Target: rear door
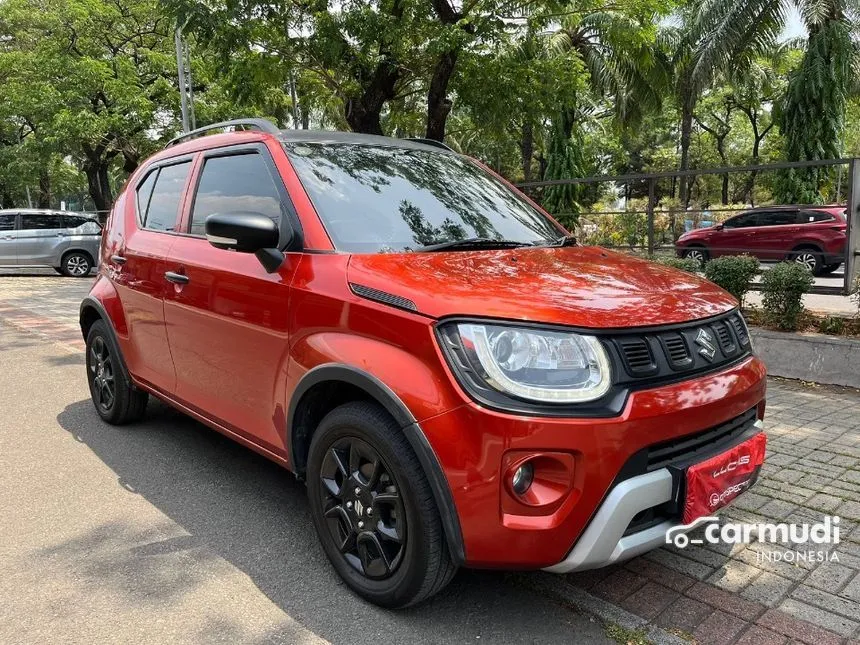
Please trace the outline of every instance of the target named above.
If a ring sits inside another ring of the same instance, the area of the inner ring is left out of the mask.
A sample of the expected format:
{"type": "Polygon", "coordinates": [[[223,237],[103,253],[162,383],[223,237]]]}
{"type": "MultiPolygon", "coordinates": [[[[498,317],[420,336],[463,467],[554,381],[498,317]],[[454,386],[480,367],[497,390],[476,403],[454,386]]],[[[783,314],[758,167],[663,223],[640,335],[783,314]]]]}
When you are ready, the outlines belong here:
{"type": "Polygon", "coordinates": [[[68,245],[68,238],[65,232],[61,213],[32,213],[22,212],[20,218],[17,247],[17,263],[24,266],[53,264],[58,266],[62,253],[68,245]]]}
{"type": "Polygon", "coordinates": [[[798,211],[794,209],[777,209],[770,211],[759,211],[757,225],[753,228],[750,243],[754,254],[762,260],[782,260],[792,248],[792,241],[796,236],[799,229],[798,218],[798,211]]]}
{"type": "Polygon", "coordinates": [[[284,450],[284,426],[285,366],[288,354],[289,285],[302,254],[289,252],[278,271],[269,275],[253,254],[224,251],[211,246],[204,237],[205,219],[212,213],[257,212],[274,219],[284,232],[283,222],[289,220],[298,232],[296,213],[268,149],[263,143],[218,149],[204,152],[183,231],[171,250],[167,269],[177,275],[165,294],[165,317],[172,356],[176,369],[176,394],[183,403],[206,414],[229,429],[279,453],[284,450]]]}
{"type": "Polygon", "coordinates": [[[128,327],[128,343],[124,351],[135,376],[160,390],[172,394],[175,389],[175,373],[168,343],[164,317],[164,293],[171,285],[164,279],[167,268],[167,258],[174,241],[194,157],[182,157],[163,162],[147,170],[146,174],[135,181],[134,189],[129,191],[129,198],[134,204],[133,217],[127,217],[126,238],[110,259],[112,279],[122,301],[128,327]]]}
{"type": "Polygon", "coordinates": [[[0,265],[15,265],[17,262],[17,254],[16,250],[17,238],[16,224],[17,218],[17,213],[13,212],[4,212],[0,214],[0,265]]]}

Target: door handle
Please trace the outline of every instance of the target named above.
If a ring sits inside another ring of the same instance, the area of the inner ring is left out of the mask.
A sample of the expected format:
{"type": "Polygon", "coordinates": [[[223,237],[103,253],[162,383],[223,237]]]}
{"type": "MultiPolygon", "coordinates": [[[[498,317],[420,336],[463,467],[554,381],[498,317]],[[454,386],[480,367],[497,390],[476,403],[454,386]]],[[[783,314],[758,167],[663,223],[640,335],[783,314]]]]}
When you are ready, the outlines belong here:
{"type": "Polygon", "coordinates": [[[183,274],[178,273],[170,271],[164,273],[164,277],[169,281],[175,284],[183,285],[189,283],[189,277],[183,274]]]}
{"type": "Polygon", "coordinates": [[[126,258],[120,255],[112,255],[111,257],[111,261],[117,264],[123,265],[127,262],[126,258]]]}

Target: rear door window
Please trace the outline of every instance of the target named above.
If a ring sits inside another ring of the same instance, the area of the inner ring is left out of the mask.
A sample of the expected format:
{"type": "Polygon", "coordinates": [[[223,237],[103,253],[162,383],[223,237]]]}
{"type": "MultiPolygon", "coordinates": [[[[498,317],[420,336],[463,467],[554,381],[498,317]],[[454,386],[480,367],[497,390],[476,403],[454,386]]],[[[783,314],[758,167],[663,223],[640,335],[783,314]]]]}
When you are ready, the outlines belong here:
{"type": "Polygon", "coordinates": [[[35,230],[58,229],[63,228],[61,216],[58,214],[25,214],[22,214],[21,230],[35,230]]]}
{"type": "Polygon", "coordinates": [[[138,188],[138,206],[141,223],[144,228],[157,231],[174,231],[178,218],[179,208],[191,162],[187,161],[167,166],[164,166],[146,178],[138,188]],[[152,189],[148,187],[147,182],[153,177],[152,189]]]}
{"type": "Polygon", "coordinates": [[[264,160],[259,153],[243,153],[227,156],[210,157],[206,160],[201,173],[194,201],[189,233],[201,236],[205,234],[205,221],[208,216],[214,213],[254,212],[264,215],[280,225],[281,213],[281,204],[280,195],[264,160]]]}
{"type": "Polygon", "coordinates": [[[758,226],[770,226],[796,224],[798,216],[797,211],[793,210],[781,210],[777,211],[770,211],[760,212],[758,215],[758,226]]]}
{"type": "Polygon", "coordinates": [[[0,213],[0,231],[10,231],[15,229],[15,225],[16,221],[17,213],[0,213]]]}

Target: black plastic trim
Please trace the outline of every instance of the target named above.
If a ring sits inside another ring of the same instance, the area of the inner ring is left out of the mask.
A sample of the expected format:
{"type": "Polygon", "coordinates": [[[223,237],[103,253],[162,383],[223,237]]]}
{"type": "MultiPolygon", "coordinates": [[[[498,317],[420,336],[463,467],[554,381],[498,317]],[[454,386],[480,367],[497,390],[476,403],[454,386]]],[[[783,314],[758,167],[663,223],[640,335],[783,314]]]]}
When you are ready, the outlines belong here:
{"type": "Polygon", "coordinates": [[[303,396],[314,386],[324,382],[343,382],[363,390],[386,409],[399,425],[419,460],[430,485],[442,522],[451,557],[457,567],[465,564],[465,551],[459,519],[451,490],[437,457],[419,424],[406,406],[388,386],[373,375],[352,366],[335,363],[328,363],[316,367],[307,372],[296,387],[288,406],[286,443],[291,453],[291,467],[295,469],[293,434],[296,410],[303,396]]]}
{"type": "Polygon", "coordinates": [[[100,318],[105,322],[109,334],[111,334],[114,345],[116,347],[120,365],[123,375],[128,382],[133,383],[133,379],[131,377],[124,359],[112,321],[100,301],[90,295],[84,297],[79,308],[79,323],[84,341],[86,342],[86,336],[83,331],[83,316],[86,309],[91,308],[95,309],[100,318]]]}
{"type": "Polygon", "coordinates": [[[350,289],[354,294],[369,300],[392,306],[396,308],[412,311],[417,311],[417,307],[414,301],[404,297],[360,284],[349,282],[350,289]]]}

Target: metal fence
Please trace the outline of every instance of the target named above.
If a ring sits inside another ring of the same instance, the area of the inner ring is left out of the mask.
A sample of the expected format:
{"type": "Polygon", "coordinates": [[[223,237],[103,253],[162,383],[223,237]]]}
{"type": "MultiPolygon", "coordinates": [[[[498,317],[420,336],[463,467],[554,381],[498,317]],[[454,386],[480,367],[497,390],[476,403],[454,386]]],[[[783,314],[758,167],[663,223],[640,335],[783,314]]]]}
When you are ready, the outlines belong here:
{"type": "MultiPolygon", "coordinates": [[[[521,183],[517,186],[540,201],[546,189],[553,186],[578,185],[585,191],[588,186],[601,185],[609,195],[618,195],[617,201],[624,203],[616,209],[584,210],[575,214],[579,221],[575,231],[580,241],[643,255],[652,258],[677,253],[676,240],[685,231],[722,222],[740,213],[754,209],[792,207],[801,215],[804,211],[826,207],[819,204],[776,204],[772,202],[712,206],[702,199],[702,190],[690,203],[699,203],[694,207],[682,207],[675,197],[680,191],[680,182],[687,182],[688,192],[697,193],[696,184],[702,178],[717,177],[721,197],[725,198],[729,177],[741,175],[753,187],[746,191],[747,195],[754,194],[757,182],[761,184],[774,177],[771,173],[796,169],[818,168],[829,175],[829,205],[845,208],[847,242],[840,258],[829,257],[833,262],[840,261],[844,269],[840,277],[836,272],[828,284],[816,284],[812,293],[844,295],[850,293],[859,266],[857,258],[860,254],[860,158],[846,158],[820,161],[808,161],[634,174],[597,176],[521,183]],[[601,222],[607,218],[623,218],[627,238],[620,243],[601,235],[601,222]]],[[[791,258],[791,250],[781,245],[751,247],[748,242],[736,242],[707,249],[711,256],[748,253],[758,256],[766,262],[791,258]]],[[[573,214],[563,213],[553,213],[563,221],[573,214]]]]}

